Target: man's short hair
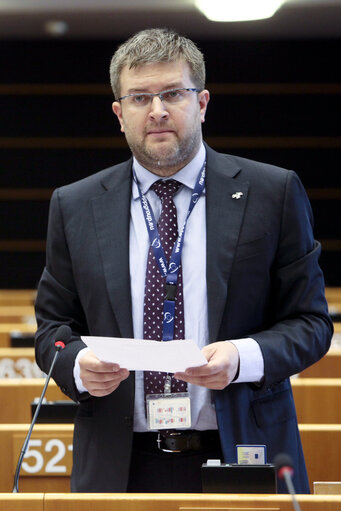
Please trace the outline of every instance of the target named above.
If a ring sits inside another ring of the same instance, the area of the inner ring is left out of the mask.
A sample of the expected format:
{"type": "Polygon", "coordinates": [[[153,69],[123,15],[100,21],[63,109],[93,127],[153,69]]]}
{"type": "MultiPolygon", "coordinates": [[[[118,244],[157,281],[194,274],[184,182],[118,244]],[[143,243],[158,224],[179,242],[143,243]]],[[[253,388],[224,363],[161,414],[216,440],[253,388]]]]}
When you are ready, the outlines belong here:
{"type": "Polygon", "coordinates": [[[193,41],[166,28],[158,28],[154,29],[147,29],[139,32],[120,45],[112,58],[110,66],[110,82],[116,99],[120,97],[121,93],[120,88],[120,75],[123,67],[128,65],[129,69],[149,63],[168,62],[172,62],[183,59],[189,65],[193,82],[196,88],[200,90],[204,89],[205,85],[205,66],[203,54],[198,48],[193,41]]]}

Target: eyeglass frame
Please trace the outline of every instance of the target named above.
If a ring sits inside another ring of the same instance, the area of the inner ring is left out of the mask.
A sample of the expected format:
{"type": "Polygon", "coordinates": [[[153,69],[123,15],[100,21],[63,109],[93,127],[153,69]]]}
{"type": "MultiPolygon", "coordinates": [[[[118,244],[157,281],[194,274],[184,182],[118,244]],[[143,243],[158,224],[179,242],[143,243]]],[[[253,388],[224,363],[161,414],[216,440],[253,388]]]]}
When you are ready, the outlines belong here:
{"type": "Polygon", "coordinates": [[[116,101],[120,102],[124,99],[129,97],[144,96],[148,96],[150,100],[151,101],[147,104],[151,104],[154,97],[159,97],[160,100],[163,104],[163,95],[170,92],[175,91],[181,91],[202,92],[203,89],[200,89],[188,87],[180,87],[182,88],[177,88],[165,90],[157,93],[151,93],[145,92],[137,93],[133,93],[126,95],[123,96],[117,99],[116,101]]]}

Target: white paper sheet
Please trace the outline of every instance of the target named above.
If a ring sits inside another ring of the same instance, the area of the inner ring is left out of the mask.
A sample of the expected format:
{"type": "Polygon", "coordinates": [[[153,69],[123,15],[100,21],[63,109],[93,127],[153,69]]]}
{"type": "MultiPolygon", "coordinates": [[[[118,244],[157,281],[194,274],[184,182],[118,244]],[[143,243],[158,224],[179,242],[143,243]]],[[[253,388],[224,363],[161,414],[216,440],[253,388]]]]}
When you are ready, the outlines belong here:
{"type": "Polygon", "coordinates": [[[81,336],[83,341],[95,354],[102,361],[113,362],[119,364],[121,368],[126,368],[129,370],[143,370],[169,372],[183,371],[187,368],[205,365],[207,361],[193,340],[176,340],[164,342],[136,339],[128,339],[104,337],[81,336]]]}

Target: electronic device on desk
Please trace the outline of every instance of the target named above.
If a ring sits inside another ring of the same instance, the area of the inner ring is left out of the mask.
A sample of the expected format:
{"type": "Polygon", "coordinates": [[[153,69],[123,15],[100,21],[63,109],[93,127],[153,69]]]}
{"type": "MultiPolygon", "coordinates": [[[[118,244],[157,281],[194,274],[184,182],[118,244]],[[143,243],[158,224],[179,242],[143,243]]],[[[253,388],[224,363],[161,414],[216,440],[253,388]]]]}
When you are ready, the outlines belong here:
{"type": "MultiPolygon", "coordinates": [[[[41,406],[39,414],[37,418],[37,423],[51,424],[60,423],[74,423],[74,420],[78,406],[75,402],[67,400],[53,401],[48,401],[44,399],[41,406]]],[[[31,404],[31,413],[33,418],[35,413],[39,399],[40,398],[36,398],[31,404]]]]}
{"type": "Polygon", "coordinates": [[[223,463],[219,460],[208,460],[202,466],[202,487],[203,493],[247,493],[270,494],[277,493],[277,482],[275,465],[266,463],[266,446],[262,445],[236,445],[238,463],[227,464],[223,463]]]}
{"type": "Polygon", "coordinates": [[[35,337],[33,333],[27,333],[16,331],[14,331],[10,333],[10,341],[11,347],[16,348],[27,348],[34,347],[34,341],[35,337]]]}

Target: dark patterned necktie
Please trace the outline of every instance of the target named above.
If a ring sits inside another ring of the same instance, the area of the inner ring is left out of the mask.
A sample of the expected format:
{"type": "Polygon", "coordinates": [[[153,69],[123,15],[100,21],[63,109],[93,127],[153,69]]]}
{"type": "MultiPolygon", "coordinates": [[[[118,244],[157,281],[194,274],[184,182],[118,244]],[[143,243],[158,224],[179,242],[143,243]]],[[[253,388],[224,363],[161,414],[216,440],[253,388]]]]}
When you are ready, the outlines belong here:
{"type": "MultiPolygon", "coordinates": [[[[165,283],[166,279],[161,273],[158,265],[155,259],[152,247],[150,246],[148,255],[145,285],[144,308],[144,339],[155,340],[161,341],[163,328],[163,307],[165,296],[165,283]]],[[[178,235],[176,207],[172,199],[182,184],[174,180],[159,180],[152,185],[151,189],[157,194],[161,201],[162,205],[161,213],[157,225],[163,249],[168,263],[174,245],[178,235]]],[[[183,304],[182,271],[180,264],[175,301],[174,339],[185,339],[185,334],[184,309],[183,304]]],[[[144,371],[144,385],[145,395],[163,393],[167,373],[144,371]]],[[[171,384],[171,392],[185,392],[187,389],[187,384],[172,377],[171,384]]]]}

